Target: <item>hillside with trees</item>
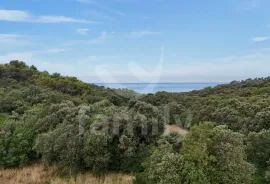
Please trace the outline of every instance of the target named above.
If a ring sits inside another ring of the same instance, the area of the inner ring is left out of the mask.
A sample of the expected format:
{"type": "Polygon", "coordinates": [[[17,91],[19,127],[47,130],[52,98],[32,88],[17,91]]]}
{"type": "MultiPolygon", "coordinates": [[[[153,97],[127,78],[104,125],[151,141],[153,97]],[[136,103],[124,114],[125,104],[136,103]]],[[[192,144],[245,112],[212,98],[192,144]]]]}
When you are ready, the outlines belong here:
{"type": "MultiPolygon", "coordinates": [[[[58,174],[66,177],[80,173],[90,173],[100,178],[109,173],[122,173],[134,176],[133,183],[140,184],[238,184],[265,184],[270,183],[270,77],[242,80],[194,91],[182,93],[157,92],[156,94],[138,94],[129,90],[116,90],[82,82],[74,77],[65,77],[57,73],[51,74],[45,71],[41,72],[34,66],[27,66],[24,62],[12,61],[7,64],[0,64],[0,169],[4,172],[8,169],[28,166],[39,163],[56,168],[58,174]],[[183,134],[175,132],[165,133],[167,125],[175,125],[189,133],[183,134]]],[[[4,175],[0,174],[0,181],[4,175]]]]}

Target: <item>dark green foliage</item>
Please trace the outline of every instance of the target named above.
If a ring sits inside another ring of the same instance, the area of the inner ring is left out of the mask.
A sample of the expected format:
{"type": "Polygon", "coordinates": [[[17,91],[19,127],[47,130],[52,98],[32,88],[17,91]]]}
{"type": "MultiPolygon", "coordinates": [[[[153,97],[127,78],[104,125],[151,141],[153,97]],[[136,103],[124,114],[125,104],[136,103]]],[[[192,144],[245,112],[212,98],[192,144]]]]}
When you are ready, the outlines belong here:
{"type": "Polygon", "coordinates": [[[138,178],[146,183],[155,183],[159,184],[176,183],[223,184],[229,183],[233,184],[246,183],[244,184],[252,183],[253,175],[255,170],[253,166],[247,162],[244,150],[245,147],[243,143],[243,135],[230,130],[225,126],[216,126],[212,123],[203,123],[203,124],[193,127],[191,131],[183,141],[183,147],[180,152],[173,149],[173,145],[168,142],[159,146],[152,154],[146,163],[144,163],[145,171],[138,178]]]}
{"type": "Polygon", "coordinates": [[[188,169],[185,175],[191,183],[198,181],[205,181],[202,183],[230,183],[234,184],[241,183],[252,183],[252,176],[254,172],[254,167],[246,161],[246,157],[244,151],[245,147],[243,143],[243,135],[237,133],[230,130],[225,126],[219,126],[215,127],[213,123],[205,123],[198,126],[192,127],[190,134],[189,133],[183,143],[183,153],[184,159],[187,164],[188,169]]]}
{"type": "Polygon", "coordinates": [[[184,138],[184,136],[182,136],[182,135],[178,133],[173,132],[171,133],[166,135],[160,136],[162,137],[158,140],[158,144],[161,146],[162,145],[167,145],[167,144],[171,145],[172,150],[176,152],[180,152],[180,151],[182,147],[182,142],[184,138]]]}
{"type": "Polygon", "coordinates": [[[1,129],[0,136],[0,166],[6,166],[6,167],[26,164],[27,163],[36,158],[36,155],[33,149],[34,142],[35,138],[35,135],[33,129],[27,123],[23,122],[12,122],[12,121],[4,124],[1,129]]]}
{"type": "Polygon", "coordinates": [[[218,126],[213,129],[213,134],[211,137],[212,142],[209,147],[209,153],[215,157],[214,163],[210,164],[214,166],[210,173],[211,183],[230,183],[234,184],[243,183],[252,183],[252,176],[255,170],[254,166],[247,162],[245,151],[245,147],[243,143],[244,139],[244,136],[238,133],[234,132],[230,130],[225,126],[218,126]]]}
{"type": "Polygon", "coordinates": [[[77,171],[89,170],[97,174],[103,174],[109,172],[126,172],[136,175],[136,183],[144,184],[149,183],[220,184],[254,183],[259,184],[270,182],[270,89],[270,77],[253,79],[212,87],[186,93],[175,93],[159,92],[155,94],[140,95],[130,90],[124,89],[114,90],[100,86],[85,83],[74,77],[65,77],[57,73],[39,72],[35,66],[28,67],[24,62],[12,61],[8,64],[0,64],[0,167],[10,167],[28,164],[40,160],[47,164],[55,165],[64,172],[70,174],[77,171]],[[177,133],[164,134],[165,124],[175,124],[190,131],[185,137],[177,133]],[[215,123],[200,123],[202,122],[217,122],[215,123]],[[254,165],[257,169],[254,175],[254,165]]]}
{"type": "Polygon", "coordinates": [[[257,133],[253,132],[249,133],[247,140],[247,153],[249,161],[257,166],[258,169],[256,173],[256,179],[259,181],[256,183],[267,183],[267,181],[270,181],[269,175],[270,153],[270,130],[263,130],[257,133]]]}
{"type": "MultiPolygon", "coordinates": [[[[8,64],[0,65],[0,147],[1,162],[0,167],[4,167],[24,164],[32,161],[37,157],[36,150],[33,149],[36,138],[39,137],[36,145],[40,146],[38,152],[42,152],[42,156],[51,164],[49,154],[63,155],[52,161],[61,164],[74,165],[71,157],[75,159],[74,153],[70,155],[61,153],[67,153],[64,146],[55,148],[49,153],[49,148],[63,144],[65,136],[73,140],[77,147],[77,141],[72,139],[78,134],[79,128],[78,112],[81,107],[80,105],[90,98],[97,99],[93,101],[100,101],[104,99],[108,99],[117,98],[113,101],[118,105],[127,103],[127,98],[116,95],[113,90],[107,89],[90,84],[84,83],[73,77],[64,77],[58,74],[49,75],[47,72],[39,72],[35,66],[28,67],[25,63],[17,61],[12,61],[8,64]],[[50,137],[54,135],[54,142],[49,142],[49,139],[45,141],[42,137],[50,137]],[[59,135],[64,138],[62,139],[57,139],[59,135]],[[67,159],[71,162],[66,162],[67,159]],[[68,132],[61,132],[63,130],[68,132]]],[[[69,147],[70,149],[75,150],[75,148],[69,147]]]]}
{"type": "Polygon", "coordinates": [[[248,136],[247,145],[247,151],[249,160],[253,162],[255,164],[257,164],[257,166],[265,168],[268,164],[268,162],[270,159],[270,130],[262,130],[262,131],[257,133],[251,132],[248,136]]]}
{"type": "Polygon", "coordinates": [[[111,161],[111,154],[108,149],[109,146],[111,142],[111,138],[104,133],[103,132],[89,131],[91,132],[87,132],[84,136],[83,152],[83,156],[84,160],[86,167],[87,167],[91,169],[97,174],[101,174],[107,171],[108,170],[108,166],[111,161]]]}
{"type": "MultiPolygon", "coordinates": [[[[186,93],[175,93],[159,92],[155,94],[149,94],[142,96],[141,100],[157,106],[162,107],[171,104],[181,104],[181,119],[182,123],[187,118],[187,114],[192,113],[191,125],[197,125],[203,121],[209,121],[216,122],[219,124],[223,124],[228,125],[230,129],[243,133],[247,135],[249,132],[254,131],[258,132],[263,129],[269,129],[269,120],[270,92],[269,90],[270,86],[270,77],[266,78],[257,78],[253,80],[249,79],[244,81],[239,82],[235,81],[229,84],[225,84],[210,88],[206,88],[202,90],[193,91],[186,93]],[[186,117],[182,116],[186,113],[186,117]]],[[[170,117],[171,121],[167,123],[175,123],[172,117],[180,113],[178,112],[171,112],[170,117]]]]}
{"type": "Polygon", "coordinates": [[[180,117],[181,113],[183,113],[185,109],[185,107],[181,105],[176,103],[177,102],[171,102],[166,105],[165,105],[164,109],[167,114],[167,124],[176,124],[180,125],[181,124],[181,120],[180,117]]]}
{"type": "Polygon", "coordinates": [[[10,63],[9,64],[1,65],[0,68],[0,78],[10,78],[14,79],[18,81],[24,81],[30,79],[33,74],[33,70],[28,67],[24,62],[20,62],[17,60],[13,60],[15,61],[10,61],[10,63]]]}
{"type": "Polygon", "coordinates": [[[42,155],[42,160],[47,164],[57,164],[64,172],[68,172],[70,173],[80,167],[81,152],[82,146],[82,141],[79,135],[77,126],[64,124],[60,124],[56,129],[47,133],[39,135],[36,142],[35,150],[42,155]]]}
{"type": "MultiPolygon", "coordinates": [[[[170,145],[162,145],[154,151],[153,152],[151,156],[149,157],[148,161],[144,163],[145,167],[145,172],[138,177],[138,180],[140,180],[144,181],[144,183],[151,184],[157,184],[178,183],[182,183],[184,178],[183,173],[183,168],[184,160],[183,156],[173,151],[170,145]]],[[[138,181],[136,182],[139,183],[138,181]]]]}

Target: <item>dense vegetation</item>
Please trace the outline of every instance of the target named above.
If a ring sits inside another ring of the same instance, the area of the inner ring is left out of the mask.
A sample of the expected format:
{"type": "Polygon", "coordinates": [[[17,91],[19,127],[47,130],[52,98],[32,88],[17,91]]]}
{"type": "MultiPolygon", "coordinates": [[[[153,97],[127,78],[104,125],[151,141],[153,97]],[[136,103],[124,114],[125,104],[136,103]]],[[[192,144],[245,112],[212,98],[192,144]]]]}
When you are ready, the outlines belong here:
{"type": "Polygon", "coordinates": [[[42,160],[46,165],[56,165],[61,173],[69,174],[81,171],[90,171],[98,176],[111,171],[130,173],[136,176],[135,184],[151,183],[166,184],[171,183],[196,184],[226,184],[253,183],[257,184],[270,183],[270,77],[266,78],[251,79],[213,87],[208,87],[202,90],[185,93],[174,93],[160,92],[153,94],[139,95],[129,90],[115,90],[84,83],[74,77],[64,77],[57,73],[39,72],[35,66],[27,66],[24,62],[12,61],[8,64],[0,65],[0,167],[5,168],[25,165],[42,160]],[[175,124],[190,131],[186,136],[175,133],[164,134],[166,124],[175,124]]]}

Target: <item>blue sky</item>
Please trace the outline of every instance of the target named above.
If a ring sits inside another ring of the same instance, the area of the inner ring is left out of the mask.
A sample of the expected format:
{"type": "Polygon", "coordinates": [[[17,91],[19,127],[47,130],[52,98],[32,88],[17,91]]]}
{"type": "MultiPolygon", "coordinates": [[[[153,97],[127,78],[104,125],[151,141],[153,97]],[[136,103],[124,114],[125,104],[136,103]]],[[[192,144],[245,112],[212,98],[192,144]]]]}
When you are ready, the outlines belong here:
{"type": "Polygon", "coordinates": [[[0,0],[0,63],[6,63],[13,59],[23,60],[29,65],[34,64],[41,70],[46,70],[50,72],[58,72],[64,75],[75,76],[87,82],[217,82],[224,82],[256,77],[265,77],[270,75],[270,0],[227,0],[221,1],[211,0],[81,0],[0,0]]]}

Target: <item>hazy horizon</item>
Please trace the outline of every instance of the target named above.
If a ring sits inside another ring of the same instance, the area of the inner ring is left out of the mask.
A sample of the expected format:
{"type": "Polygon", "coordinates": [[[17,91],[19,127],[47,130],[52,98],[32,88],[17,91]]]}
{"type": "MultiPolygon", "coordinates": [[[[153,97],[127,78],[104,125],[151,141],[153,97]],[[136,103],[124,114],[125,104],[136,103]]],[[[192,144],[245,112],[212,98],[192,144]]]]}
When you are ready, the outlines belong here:
{"type": "Polygon", "coordinates": [[[269,75],[270,61],[270,24],[269,20],[270,14],[270,1],[262,0],[237,0],[219,1],[209,0],[203,1],[151,0],[147,1],[137,0],[63,0],[31,1],[14,0],[0,2],[0,63],[6,63],[12,60],[20,60],[25,62],[29,65],[34,65],[41,71],[45,70],[51,73],[57,72],[69,76],[74,76],[86,82],[148,82],[155,83],[159,81],[168,82],[228,82],[234,80],[243,80],[249,78],[264,77],[269,75]]]}

